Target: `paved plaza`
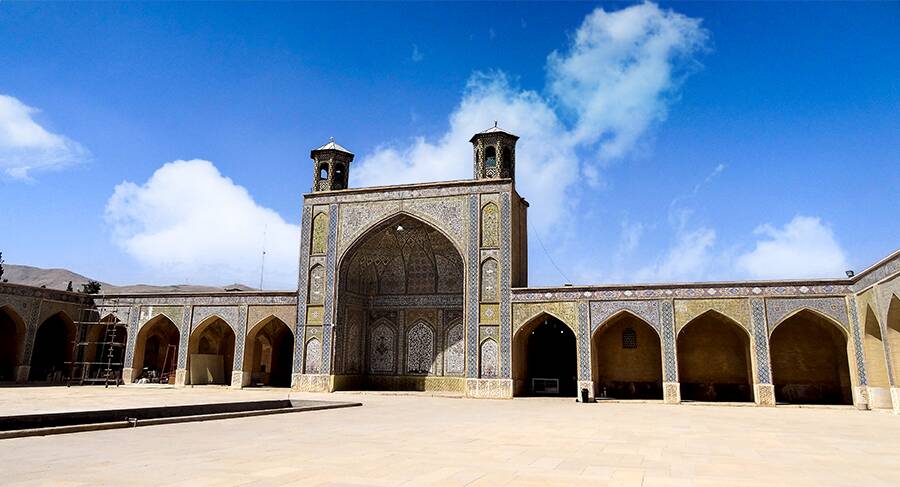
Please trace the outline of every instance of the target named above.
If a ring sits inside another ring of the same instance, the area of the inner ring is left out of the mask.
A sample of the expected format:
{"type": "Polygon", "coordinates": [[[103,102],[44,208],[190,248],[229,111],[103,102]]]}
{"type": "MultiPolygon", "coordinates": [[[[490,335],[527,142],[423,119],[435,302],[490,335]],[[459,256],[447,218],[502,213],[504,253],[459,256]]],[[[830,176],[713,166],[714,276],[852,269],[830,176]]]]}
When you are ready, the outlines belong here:
{"type": "MultiPolygon", "coordinates": [[[[583,405],[568,399],[532,398],[509,400],[479,400],[442,397],[343,393],[328,395],[290,393],[292,398],[361,401],[364,407],[126,429],[0,440],[0,467],[5,485],[576,485],[660,486],[665,485],[816,485],[900,486],[900,417],[882,412],[862,412],[847,408],[766,408],[646,403],[603,403],[583,405]]],[[[285,398],[290,394],[283,390],[233,390],[212,387],[177,389],[132,386],[117,388],[0,388],[2,414],[130,406],[285,398]]]]}

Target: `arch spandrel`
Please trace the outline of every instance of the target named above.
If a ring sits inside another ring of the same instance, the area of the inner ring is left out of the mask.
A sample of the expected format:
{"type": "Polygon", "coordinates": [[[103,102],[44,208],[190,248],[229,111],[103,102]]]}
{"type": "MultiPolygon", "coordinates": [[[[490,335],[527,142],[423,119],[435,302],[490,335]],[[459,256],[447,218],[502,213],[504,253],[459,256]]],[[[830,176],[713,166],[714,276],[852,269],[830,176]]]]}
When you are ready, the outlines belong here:
{"type": "Polygon", "coordinates": [[[894,278],[880,283],[875,286],[878,304],[875,308],[877,311],[877,316],[881,323],[886,323],[888,316],[890,304],[893,296],[900,298],[900,275],[894,278]]]}
{"type": "Polygon", "coordinates": [[[341,260],[360,238],[385,222],[403,214],[409,215],[426,223],[442,233],[454,244],[461,255],[465,256],[468,215],[466,211],[466,201],[464,196],[447,197],[341,204],[339,211],[339,224],[340,232],[338,246],[338,253],[341,260]]]}
{"type": "Polygon", "coordinates": [[[775,298],[766,300],[767,321],[770,335],[778,325],[790,317],[802,311],[806,310],[822,316],[837,325],[846,336],[850,334],[849,319],[845,298],[841,297],[825,297],[821,298],[775,298]]]}
{"type": "Polygon", "coordinates": [[[184,310],[182,306],[142,306],[139,313],[138,327],[141,328],[151,320],[160,315],[166,316],[180,331],[183,327],[183,322],[184,310]]]}
{"type": "Polygon", "coordinates": [[[550,302],[528,303],[513,303],[513,336],[524,326],[543,313],[556,318],[563,322],[576,336],[578,335],[577,326],[578,320],[577,303],[573,301],[571,302],[550,302]]]}
{"type": "Polygon", "coordinates": [[[658,333],[660,332],[660,323],[659,302],[656,300],[623,300],[621,301],[599,301],[591,302],[590,307],[590,329],[592,333],[615,317],[624,312],[629,313],[646,322],[658,333]]]}
{"type": "Polygon", "coordinates": [[[237,336],[241,335],[239,324],[239,308],[236,306],[217,306],[207,307],[195,307],[193,311],[191,323],[191,334],[202,324],[209,321],[214,317],[219,318],[228,325],[237,336]]]}
{"type": "Polygon", "coordinates": [[[61,313],[70,321],[73,321],[79,318],[79,314],[81,307],[73,303],[66,303],[44,300],[41,305],[39,318],[37,324],[39,325],[52,316],[61,313]]]}
{"type": "Polygon", "coordinates": [[[696,318],[710,311],[713,311],[733,321],[751,335],[749,310],[750,306],[748,300],[744,299],[702,299],[700,300],[676,300],[674,305],[675,311],[675,319],[676,335],[680,332],[682,328],[696,318]]]}
{"type": "Polygon", "coordinates": [[[249,330],[273,317],[281,321],[294,333],[296,328],[296,322],[297,318],[296,311],[296,307],[292,306],[250,306],[248,310],[248,335],[249,330]]]}

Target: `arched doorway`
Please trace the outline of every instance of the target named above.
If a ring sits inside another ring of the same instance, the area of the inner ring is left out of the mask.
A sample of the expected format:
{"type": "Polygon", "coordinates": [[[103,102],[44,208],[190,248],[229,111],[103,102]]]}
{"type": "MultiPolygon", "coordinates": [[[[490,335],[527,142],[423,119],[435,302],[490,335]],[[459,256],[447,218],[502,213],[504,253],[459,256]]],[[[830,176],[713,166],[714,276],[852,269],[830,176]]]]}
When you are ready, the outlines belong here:
{"type": "Polygon", "coordinates": [[[286,324],[277,318],[269,317],[253,327],[248,334],[246,339],[244,363],[244,372],[249,373],[249,386],[259,386],[289,387],[291,383],[291,377],[294,342],[294,337],[292,332],[286,324]]]}
{"type": "Polygon", "coordinates": [[[165,315],[160,314],[154,317],[141,327],[136,338],[133,360],[133,374],[135,382],[143,378],[150,382],[170,383],[174,384],[175,370],[177,366],[180,335],[178,327],[165,315]]]}
{"type": "MultiPolygon", "coordinates": [[[[461,325],[464,281],[463,258],[455,244],[441,230],[411,215],[401,214],[389,218],[359,237],[340,260],[338,275],[337,322],[335,328],[335,358],[332,363],[336,389],[424,390],[429,377],[444,377],[439,381],[429,381],[430,387],[460,393],[464,391],[464,329],[461,325]]],[[[323,269],[314,265],[310,270],[308,297],[311,306],[321,306],[324,293],[323,269]]],[[[330,373],[320,369],[317,353],[305,353],[303,369],[307,373],[330,373]]],[[[307,336],[306,349],[316,352],[321,345],[307,336]]]]}
{"type": "Polygon", "coordinates": [[[121,377],[124,364],[124,354],[127,341],[127,330],[112,313],[106,315],[101,318],[96,312],[85,310],[82,315],[82,320],[90,322],[96,319],[98,324],[83,324],[77,327],[79,345],[75,350],[76,360],[71,371],[72,378],[80,377],[84,379],[103,379],[114,380],[121,377]]]}
{"type": "Polygon", "coordinates": [[[76,327],[70,318],[62,311],[48,318],[38,327],[32,351],[30,375],[30,380],[37,381],[59,382],[68,377],[69,365],[73,360],[73,355],[76,327]]]}
{"type": "Polygon", "coordinates": [[[213,316],[201,323],[191,334],[189,344],[188,366],[189,384],[194,385],[212,384],[225,385],[231,385],[235,343],[235,335],[231,327],[219,317],[213,316]]]}
{"type": "Polygon", "coordinates": [[[575,335],[571,328],[557,318],[543,312],[531,320],[517,331],[514,337],[513,374],[515,395],[524,396],[535,395],[575,396],[577,387],[577,347],[575,335]]]}
{"type": "Polygon", "coordinates": [[[679,331],[676,344],[677,350],[679,377],[682,400],[740,402],[753,400],[751,361],[749,335],[740,325],[729,318],[714,311],[709,311],[691,320],[679,331]]]}
{"type": "Polygon", "coordinates": [[[595,395],[599,398],[634,399],[662,399],[662,364],[660,339],[658,333],[645,321],[628,312],[622,312],[607,321],[594,331],[591,342],[593,363],[593,377],[595,384],[595,395]]]}
{"type": "Polygon", "coordinates": [[[852,404],[851,385],[847,351],[847,338],[840,327],[829,319],[809,310],[802,310],[776,325],[770,336],[770,350],[775,397],[778,402],[801,404],[852,404]]]}
{"type": "Polygon", "coordinates": [[[0,307],[0,382],[7,381],[14,381],[16,378],[16,367],[21,364],[23,351],[24,340],[26,328],[24,322],[18,314],[9,306],[0,307]]]}

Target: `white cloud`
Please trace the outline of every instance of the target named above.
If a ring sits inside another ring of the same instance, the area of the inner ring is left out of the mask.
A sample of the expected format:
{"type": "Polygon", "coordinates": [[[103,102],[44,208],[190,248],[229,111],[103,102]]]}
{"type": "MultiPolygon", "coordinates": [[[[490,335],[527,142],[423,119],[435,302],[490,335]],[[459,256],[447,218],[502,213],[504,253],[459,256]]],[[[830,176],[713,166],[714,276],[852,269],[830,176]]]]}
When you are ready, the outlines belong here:
{"type": "Polygon", "coordinates": [[[413,44],[412,49],[411,60],[416,63],[422,61],[424,58],[424,54],[421,52],[416,44],[413,44]]]}
{"type": "Polygon", "coordinates": [[[692,230],[679,232],[676,236],[676,241],[663,258],[657,262],[639,269],[635,276],[635,280],[640,282],[693,281],[701,280],[707,277],[710,269],[720,260],[714,253],[714,248],[716,241],[716,233],[714,229],[706,227],[700,227],[692,230]]]}
{"type": "Polygon", "coordinates": [[[542,233],[559,229],[575,222],[557,217],[567,206],[575,203],[574,192],[583,179],[592,188],[602,187],[602,177],[592,164],[583,164],[579,155],[583,151],[602,160],[625,155],[654,122],[664,118],[668,102],[691,63],[691,55],[702,48],[707,35],[698,21],[648,3],[610,12],[599,8],[587,16],[575,33],[567,53],[550,53],[547,68],[549,99],[534,91],[518,89],[503,72],[473,73],[460,101],[449,118],[449,130],[433,140],[420,136],[405,143],[384,145],[360,158],[352,177],[355,185],[364,186],[471,178],[471,153],[468,138],[499,120],[501,127],[520,136],[517,154],[517,187],[530,201],[529,223],[542,233]],[[569,124],[562,120],[572,112],[575,118],[569,124]]]}
{"type": "Polygon", "coordinates": [[[574,35],[572,45],[567,53],[552,52],[548,60],[549,89],[564,108],[576,114],[578,119],[571,134],[576,141],[590,144],[599,143],[599,156],[603,159],[618,158],[628,153],[653,122],[665,119],[669,100],[685,75],[696,66],[692,56],[706,43],[707,33],[700,26],[700,20],[662,9],[650,2],[611,12],[598,8],[588,15],[574,35]]]}
{"type": "Polygon", "coordinates": [[[843,271],[849,268],[845,252],[836,240],[831,228],[816,217],[797,216],[779,229],[768,224],[758,227],[754,233],[762,236],[753,250],[737,257],[736,268],[754,278],[805,278],[842,277],[843,271]]]}
{"type": "Polygon", "coordinates": [[[31,171],[58,169],[85,160],[89,154],[87,150],[76,142],[47,130],[36,122],[32,116],[40,111],[26,105],[16,98],[8,95],[0,95],[0,167],[10,178],[28,180],[31,171]]]}
{"type": "Polygon", "coordinates": [[[178,161],[163,164],[143,185],[127,182],[117,185],[106,206],[106,218],[118,243],[161,283],[181,282],[189,278],[192,282],[206,284],[226,284],[238,282],[253,286],[258,286],[264,231],[266,235],[265,287],[292,288],[296,286],[299,233],[299,227],[288,223],[275,211],[259,206],[245,189],[222,175],[211,162],[202,160],[178,161]]]}

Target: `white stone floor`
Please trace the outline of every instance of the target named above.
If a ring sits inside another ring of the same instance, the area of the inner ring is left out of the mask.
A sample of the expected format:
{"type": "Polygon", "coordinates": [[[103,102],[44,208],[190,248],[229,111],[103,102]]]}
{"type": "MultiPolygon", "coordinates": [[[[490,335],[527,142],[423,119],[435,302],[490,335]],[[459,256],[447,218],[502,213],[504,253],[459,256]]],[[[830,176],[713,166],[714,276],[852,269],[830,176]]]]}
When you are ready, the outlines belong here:
{"type": "MultiPolygon", "coordinates": [[[[364,407],[81,433],[0,440],[0,484],[7,485],[489,485],[758,486],[900,486],[900,416],[849,409],[766,408],[634,403],[580,404],[568,399],[475,400],[441,397],[337,393],[335,395],[291,394],[295,398],[362,401],[364,407]]],[[[284,390],[170,389],[128,387],[116,389],[88,388],[0,388],[0,414],[140,405],[262,399],[288,396],[284,390]]]]}

